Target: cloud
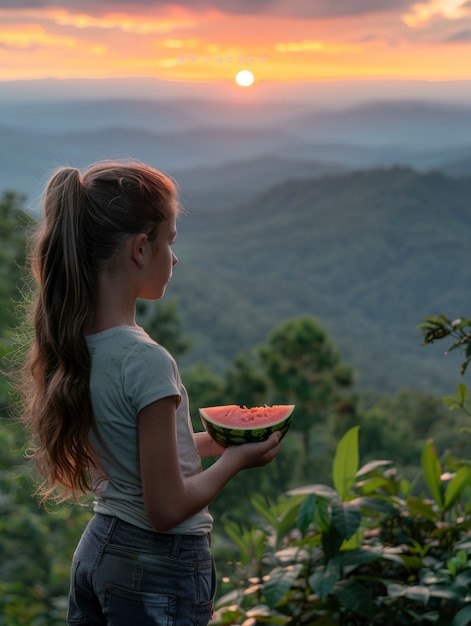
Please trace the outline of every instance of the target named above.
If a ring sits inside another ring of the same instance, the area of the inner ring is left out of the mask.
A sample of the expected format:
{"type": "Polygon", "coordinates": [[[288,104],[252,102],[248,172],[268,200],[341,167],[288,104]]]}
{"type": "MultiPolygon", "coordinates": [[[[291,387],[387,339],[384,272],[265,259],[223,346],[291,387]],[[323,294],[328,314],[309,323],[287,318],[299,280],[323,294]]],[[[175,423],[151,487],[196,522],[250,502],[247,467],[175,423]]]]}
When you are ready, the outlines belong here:
{"type": "Polygon", "coordinates": [[[14,29],[2,29],[0,26],[0,43],[3,47],[7,47],[13,49],[31,49],[41,47],[65,48],[72,49],[77,47],[77,40],[71,37],[51,35],[45,31],[42,27],[35,25],[14,29]]]}
{"type": "Polygon", "coordinates": [[[155,0],[137,0],[133,3],[128,0],[114,0],[113,2],[88,0],[0,0],[0,9],[10,8],[12,9],[58,7],[96,13],[113,11],[126,9],[131,13],[136,10],[151,9],[153,13],[160,6],[178,6],[191,10],[203,10],[214,9],[228,14],[251,15],[274,15],[292,17],[322,18],[361,15],[373,13],[405,10],[412,4],[411,0],[352,0],[259,0],[255,2],[251,0],[186,0],[178,2],[155,0]]]}
{"type": "Polygon", "coordinates": [[[289,42],[279,42],[275,44],[275,50],[279,52],[314,52],[331,53],[335,54],[340,53],[346,53],[357,52],[361,50],[360,46],[356,45],[338,44],[327,44],[317,40],[301,40],[303,41],[289,42]]]}
{"type": "Polygon", "coordinates": [[[452,42],[460,43],[465,42],[470,42],[471,40],[471,29],[464,29],[466,30],[461,30],[454,33],[450,35],[447,39],[447,41],[452,42]]]}
{"type": "Polygon", "coordinates": [[[420,25],[423,23],[431,21],[434,17],[439,17],[443,19],[454,20],[459,19],[470,14],[471,10],[471,3],[464,0],[430,0],[427,2],[422,2],[416,3],[411,6],[411,12],[403,15],[403,20],[405,24],[412,28],[420,25]]]}

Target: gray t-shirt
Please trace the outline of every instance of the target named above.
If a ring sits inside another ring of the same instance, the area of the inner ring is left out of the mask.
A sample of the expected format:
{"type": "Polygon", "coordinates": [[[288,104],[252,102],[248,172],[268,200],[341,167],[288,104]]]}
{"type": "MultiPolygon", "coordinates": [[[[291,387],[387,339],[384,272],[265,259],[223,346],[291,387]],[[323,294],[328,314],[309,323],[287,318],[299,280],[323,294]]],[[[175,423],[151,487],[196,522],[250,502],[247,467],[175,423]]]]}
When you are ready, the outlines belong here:
{"type": "MultiPolygon", "coordinates": [[[[90,468],[92,487],[95,496],[94,511],[107,515],[112,515],[146,530],[154,530],[145,513],[139,462],[137,414],[147,405],[164,397],[179,396],[181,400],[177,410],[177,438],[181,471],[183,476],[191,476],[201,471],[201,463],[190,419],[187,393],[181,381],[177,365],[168,351],[151,339],[142,328],[128,326],[118,326],[86,337],[92,361],[90,385],[93,408],[98,429],[103,443],[92,433],[92,440],[98,459],[98,468],[90,468]]],[[[211,530],[213,519],[206,508],[170,531],[177,534],[206,534],[211,530]]]]}

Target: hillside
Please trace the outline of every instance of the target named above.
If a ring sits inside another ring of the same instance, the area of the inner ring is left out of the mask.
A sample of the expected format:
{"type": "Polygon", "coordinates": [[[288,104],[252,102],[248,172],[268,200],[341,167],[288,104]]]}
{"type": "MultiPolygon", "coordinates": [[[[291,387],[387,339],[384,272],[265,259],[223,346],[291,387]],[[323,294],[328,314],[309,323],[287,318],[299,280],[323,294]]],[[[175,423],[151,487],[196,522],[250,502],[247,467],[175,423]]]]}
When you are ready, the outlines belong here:
{"type": "Polygon", "coordinates": [[[471,111],[468,106],[422,101],[375,101],[354,106],[326,107],[315,100],[296,104],[273,100],[261,103],[176,98],[168,101],[127,99],[82,100],[71,96],[70,100],[15,102],[0,100],[0,190],[13,189],[26,194],[33,207],[50,170],[64,164],[84,166],[98,159],[117,158],[136,158],[167,171],[182,184],[189,209],[234,207],[250,200],[273,185],[290,179],[344,171],[378,167],[405,166],[423,171],[438,169],[452,175],[471,174],[471,144],[466,130],[471,122],[471,111]]]}
{"type": "Polygon", "coordinates": [[[440,357],[438,351],[421,347],[416,327],[424,316],[436,314],[469,315],[470,300],[465,287],[469,277],[469,240],[471,232],[471,178],[453,179],[437,173],[421,174],[404,168],[364,171],[301,181],[289,181],[271,189],[246,205],[219,213],[192,212],[181,220],[176,253],[181,258],[168,293],[179,298],[186,331],[196,339],[190,361],[203,360],[221,368],[237,352],[263,341],[273,326],[287,317],[308,313],[317,317],[331,332],[346,358],[358,368],[361,385],[382,390],[392,390],[402,386],[449,391],[457,378],[456,359],[440,357]]]}

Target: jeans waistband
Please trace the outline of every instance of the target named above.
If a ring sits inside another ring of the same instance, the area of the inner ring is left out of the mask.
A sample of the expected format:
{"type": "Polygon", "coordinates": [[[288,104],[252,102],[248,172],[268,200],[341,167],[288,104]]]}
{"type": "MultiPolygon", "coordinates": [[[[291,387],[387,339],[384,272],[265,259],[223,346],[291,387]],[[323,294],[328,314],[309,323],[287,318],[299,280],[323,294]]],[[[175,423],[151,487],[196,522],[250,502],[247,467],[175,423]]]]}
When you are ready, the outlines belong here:
{"type": "Polygon", "coordinates": [[[163,553],[173,557],[177,557],[181,551],[207,550],[210,545],[210,539],[209,535],[182,535],[171,533],[163,533],[155,531],[150,531],[128,523],[116,517],[95,513],[92,524],[104,534],[107,534],[109,545],[115,544],[132,548],[139,549],[145,546],[147,551],[163,553]]]}

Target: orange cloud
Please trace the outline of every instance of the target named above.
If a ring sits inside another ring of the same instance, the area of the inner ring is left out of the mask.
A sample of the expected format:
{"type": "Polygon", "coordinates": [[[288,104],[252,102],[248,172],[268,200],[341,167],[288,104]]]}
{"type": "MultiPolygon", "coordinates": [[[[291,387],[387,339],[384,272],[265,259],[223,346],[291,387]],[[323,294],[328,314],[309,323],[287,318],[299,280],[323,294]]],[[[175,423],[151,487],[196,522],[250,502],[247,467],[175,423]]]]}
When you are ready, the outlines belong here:
{"type": "Polygon", "coordinates": [[[396,11],[337,17],[314,18],[256,14],[251,15],[227,14],[215,9],[193,10],[176,5],[120,5],[120,10],[99,10],[101,5],[93,5],[93,13],[84,2],[78,10],[61,7],[26,9],[0,9],[0,80],[45,77],[67,78],[149,76],[179,81],[209,81],[232,80],[239,69],[250,69],[258,81],[288,81],[338,78],[383,77],[454,78],[471,77],[471,65],[463,60],[469,57],[466,37],[458,38],[444,28],[453,21],[456,26],[470,11],[462,0],[432,0],[428,3],[417,4],[406,14],[396,11]],[[429,40],[429,24],[433,26],[433,43],[429,40]],[[448,39],[454,41],[453,46],[444,43],[448,39]],[[440,32],[443,43],[438,44],[440,32]]]}
{"type": "Polygon", "coordinates": [[[107,13],[101,16],[94,16],[83,13],[75,13],[60,9],[48,9],[43,12],[43,16],[49,19],[54,23],[61,26],[70,26],[78,28],[87,28],[111,30],[119,30],[140,35],[159,34],[166,33],[180,29],[192,28],[195,24],[194,19],[190,18],[188,14],[178,11],[167,16],[154,17],[148,14],[146,15],[126,14],[117,12],[107,13]]]}
{"type": "Polygon", "coordinates": [[[80,41],[74,37],[63,35],[55,35],[48,32],[43,27],[36,24],[28,24],[26,25],[13,25],[9,27],[0,27],[0,45],[13,48],[28,48],[40,46],[50,48],[66,48],[70,49],[79,47],[80,41]]]}
{"type": "Polygon", "coordinates": [[[415,27],[429,21],[437,16],[450,20],[457,20],[471,14],[471,7],[468,0],[431,0],[427,3],[417,3],[412,6],[412,12],[403,15],[402,20],[410,27],[415,27]]]}

